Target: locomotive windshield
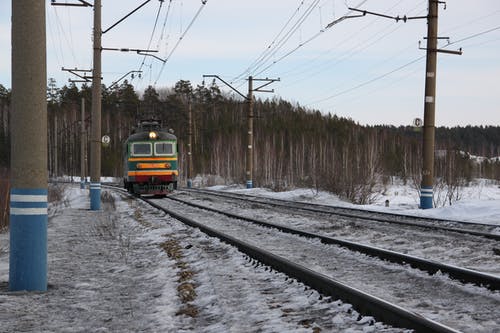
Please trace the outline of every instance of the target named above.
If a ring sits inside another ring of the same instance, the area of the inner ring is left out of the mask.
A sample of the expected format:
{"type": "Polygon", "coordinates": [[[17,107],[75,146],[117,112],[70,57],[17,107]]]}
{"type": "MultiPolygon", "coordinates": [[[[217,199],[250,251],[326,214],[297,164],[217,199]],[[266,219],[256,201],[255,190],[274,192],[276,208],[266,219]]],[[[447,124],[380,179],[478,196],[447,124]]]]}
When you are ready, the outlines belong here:
{"type": "Polygon", "coordinates": [[[149,156],[152,154],[151,149],[151,144],[149,143],[133,143],[132,146],[132,155],[135,156],[149,156]]]}
{"type": "Polygon", "coordinates": [[[173,143],[167,142],[158,142],[156,143],[155,144],[155,155],[160,155],[158,156],[167,155],[173,155],[174,153],[174,147],[173,143]]]}

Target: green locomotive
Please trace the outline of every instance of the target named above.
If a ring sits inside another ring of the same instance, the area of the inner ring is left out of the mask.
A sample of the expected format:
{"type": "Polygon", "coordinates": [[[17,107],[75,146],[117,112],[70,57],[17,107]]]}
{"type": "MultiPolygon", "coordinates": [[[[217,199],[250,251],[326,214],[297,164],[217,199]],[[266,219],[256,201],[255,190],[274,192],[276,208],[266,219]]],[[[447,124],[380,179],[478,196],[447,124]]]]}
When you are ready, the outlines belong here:
{"type": "Polygon", "coordinates": [[[177,188],[178,172],[178,150],[177,139],[173,132],[162,129],[161,125],[157,120],[141,121],[138,127],[127,139],[124,146],[124,187],[131,193],[140,195],[145,194],[163,196],[171,192],[177,188]]]}

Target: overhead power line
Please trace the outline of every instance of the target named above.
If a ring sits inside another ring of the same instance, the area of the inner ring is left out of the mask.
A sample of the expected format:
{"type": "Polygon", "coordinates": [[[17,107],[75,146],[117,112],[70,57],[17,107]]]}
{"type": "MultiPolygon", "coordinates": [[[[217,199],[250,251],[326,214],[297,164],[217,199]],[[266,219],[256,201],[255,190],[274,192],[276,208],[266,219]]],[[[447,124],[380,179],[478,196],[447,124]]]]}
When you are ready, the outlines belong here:
{"type": "MultiPolygon", "coordinates": [[[[397,72],[425,58],[425,55],[414,59],[407,63],[387,72],[376,77],[370,79],[354,86],[331,95],[324,98],[318,99],[307,104],[304,106],[309,106],[313,105],[329,100],[333,99],[337,97],[366,86],[397,72]]],[[[442,48],[445,48],[455,44],[468,40],[476,38],[481,36],[495,31],[500,30],[500,25],[492,28],[470,35],[449,43],[442,48]]]]}
{"type": "MultiPolygon", "coordinates": [[[[166,26],[168,21],[169,21],[171,10],[172,12],[172,0],[169,0],[168,6],[164,17],[160,35],[157,41],[155,49],[159,50],[162,40],[164,39],[166,26]]],[[[153,63],[154,59],[150,59],[149,64],[146,64],[146,57],[144,57],[138,69],[136,70],[141,71],[142,71],[145,65],[148,69],[148,75],[146,75],[150,78],[150,82],[151,80],[153,63]]],[[[152,40],[153,38],[154,40],[154,35],[157,23],[155,19],[155,23],[151,37],[150,44],[152,40]]],[[[145,77],[143,76],[142,76],[137,77],[141,80],[145,77]]],[[[158,10],[157,20],[160,12],[158,10]]],[[[163,62],[163,59],[160,60],[163,62]]]]}
{"type": "MultiPolygon", "coordinates": [[[[53,48],[55,56],[57,60],[59,67],[63,67],[62,66],[64,62],[64,56],[62,46],[59,38],[58,38],[58,42],[56,39],[56,34],[54,33],[50,17],[52,16],[48,15],[47,16],[47,22],[50,39],[51,39],[54,46],[53,48]],[[60,53],[61,58],[59,58],[58,50],[60,53]]],[[[57,33],[57,37],[59,37],[59,36],[57,33]]]]}
{"type": "Polygon", "coordinates": [[[409,62],[390,71],[371,79],[337,93],[321,99],[305,104],[308,106],[320,103],[337,97],[370,84],[388,76],[405,68],[425,58],[427,56],[423,55],[409,62]]]}
{"type": "Polygon", "coordinates": [[[290,18],[286,22],[285,24],[280,30],[273,40],[269,45],[261,54],[257,59],[253,61],[251,65],[243,72],[231,81],[236,81],[242,78],[253,71],[254,69],[259,67],[261,63],[265,62],[268,58],[283,46],[283,45],[300,26],[305,19],[310,15],[313,10],[318,4],[319,0],[314,0],[316,1],[312,2],[302,15],[293,25],[287,32],[283,37],[282,35],[285,30],[292,21],[295,16],[299,13],[301,8],[304,4],[304,1],[301,1],[299,5],[290,18]]]}
{"type": "MultiPolygon", "coordinates": [[[[160,1],[160,5],[159,5],[155,20],[152,32],[150,38],[147,48],[148,49],[150,49],[152,41],[153,40],[157,25],[158,21],[161,11],[163,5],[163,1],[160,1]]],[[[138,71],[142,71],[142,69],[147,57],[148,56],[144,55],[142,62],[138,70],[138,71]]]]}
{"type": "Polygon", "coordinates": [[[295,16],[299,13],[301,7],[303,6],[304,2],[305,1],[301,0],[299,5],[292,15],[286,22],[285,24],[269,45],[257,58],[254,62],[251,63],[245,71],[233,79],[232,81],[238,80],[239,79],[250,72],[253,67],[260,62],[267,53],[269,49],[271,49],[286,28],[290,23],[295,16]]]}
{"type": "Polygon", "coordinates": [[[172,4],[172,0],[170,0],[169,3],[163,24],[161,33],[160,37],[158,41],[157,48],[159,48],[160,44],[163,39],[166,25],[167,21],[168,21],[169,15],[171,11],[172,4]]]}
{"type": "Polygon", "coordinates": [[[54,12],[56,19],[56,21],[57,25],[56,25],[58,33],[63,36],[64,39],[70,50],[72,56],[75,63],[77,62],[76,53],[75,55],[74,47],[73,43],[71,43],[72,38],[67,36],[66,31],[62,24],[62,20],[60,18],[56,9],[54,7],[54,12]]]}
{"type": "Polygon", "coordinates": [[[259,71],[263,66],[283,48],[290,39],[298,30],[303,24],[307,18],[311,15],[313,11],[319,4],[319,0],[314,2],[308,7],[304,13],[298,20],[290,29],[279,41],[277,45],[271,50],[268,53],[262,61],[261,61],[250,71],[256,73],[254,72],[260,71],[255,75],[259,75],[276,63],[280,61],[293,52],[297,49],[307,44],[318,36],[322,31],[322,30],[314,36],[310,38],[304,42],[299,44],[299,46],[285,56],[277,60],[272,62],[272,64],[268,66],[264,69],[259,71]]]}
{"type": "Polygon", "coordinates": [[[208,0],[201,0],[201,5],[191,21],[177,41],[173,48],[172,49],[168,54],[164,60],[162,66],[154,83],[154,85],[156,85],[161,76],[162,73],[166,64],[179,45],[201,13],[206,4],[208,0]]]}
{"type": "Polygon", "coordinates": [[[446,47],[460,42],[475,38],[492,32],[498,30],[500,30],[500,26],[499,26],[471,35],[455,41],[451,42],[445,46],[443,47],[446,47]]]}
{"type": "MultiPolygon", "coordinates": [[[[332,70],[332,68],[351,58],[356,54],[371,47],[400,29],[402,25],[386,25],[383,29],[374,31],[373,20],[369,22],[349,35],[346,35],[340,42],[336,42],[335,46],[317,55],[313,59],[309,59],[301,64],[293,67],[293,68],[280,74],[281,77],[287,77],[285,86],[292,86],[303,82],[303,76],[310,80],[314,77],[325,72],[327,70],[332,70]],[[334,51],[338,52],[338,50],[344,50],[340,57],[330,58],[323,58],[328,54],[334,51]],[[355,37],[368,28],[370,32],[369,37],[361,39],[355,37]],[[353,41],[354,40],[359,42],[355,45],[351,46],[345,50],[341,46],[353,41]],[[291,76],[293,77],[302,76],[302,78],[291,82],[287,79],[291,76]]],[[[423,1],[414,6],[411,11],[417,10],[423,2],[423,1]]],[[[394,9],[395,5],[387,10],[394,9]]],[[[410,47],[414,47],[413,43],[410,47]]]]}
{"type": "MultiPolygon", "coordinates": [[[[321,35],[321,34],[335,25],[349,18],[360,17],[364,15],[351,15],[352,9],[345,15],[333,21],[312,36],[308,38],[305,42],[299,43],[299,45],[290,50],[276,60],[275,60],[270,63],[266,63],[279,51],[300,27],[313,10],[317,6],[319,1],[315,1],[307,8],[305,12],[288,32],[277,44],[273,49],[268,52],[258,64],[251,67],[246,73],[253,73],[258,76],[289,56],[294,53],[299,49],[308,44],[321,35]]],[[[362,0],[356,7],[363,5],[368,0],[362,0]]],[[[236,78],[240,78],[246,72],[244,72],[236,78]]]]}

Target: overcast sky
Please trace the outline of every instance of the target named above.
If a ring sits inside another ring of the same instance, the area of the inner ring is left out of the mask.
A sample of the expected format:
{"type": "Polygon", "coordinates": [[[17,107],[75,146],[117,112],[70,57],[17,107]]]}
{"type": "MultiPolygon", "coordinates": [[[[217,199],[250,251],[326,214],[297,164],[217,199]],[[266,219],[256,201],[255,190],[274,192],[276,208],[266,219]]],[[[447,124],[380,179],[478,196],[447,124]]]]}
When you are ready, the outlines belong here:
{"type": "MultiPolygon", "coordinates": [[[[252,0],[207,0],[204,6],[200,0],[151,0],[148,4],[103,36],[103,48],[158,49],[157,57],[168,60],[164,63],[156,58],[111,51],[103,51],[103,83],[109,85],[129,71],[142,70],[142,78],[133,78],[132,83],[139,90],[153,84],[157,89],[173,86],[178,80],[190,80],[194,86],[202,84],[202,74],[217,74],[246,95],[248,76],[282,79],[269,86],[275,93],[255,93],[260,98],[280,97],[309,108],[350,118],[362,124],[410,125],[414,118],[423,118],[425,67],[425,51],[419,49],[419,40],[425,47],[426,19],[412,20],[406,23],[371,15],[343,20],[327,29],[328,24],[347,14],[353,15],[348,6],[393,16],[426,16],[428,1],[400,0],[252,0]],[[152,32],[161,3],[161,8],[153,37],[152,32]],[[256,62],[262,54],[264,60],[256,62]]],[[[500,0],[454,0],[439,8],[439,36],[451,38],[440,42],[440,46],[453,51],[463,47],[463,55],[438,54],[436,120],[436,126],[500,125],[500,0]]],[[[92,8],[54,6],[46,1],[48,77],[55,78],[59,87],[76,77],[60,68],[90,69],[92,65],[92,8]]],[[[11,0],[0,0],[0,84],[11,88],[10,33],[11,0]]],[[[102,0],[103,31],[145,1],[141,0],[102,0]]],[[[77,2],[77,0],[56,0],[60,2],[77,2]]],[[[219,80],[218,85],[226,89],[219,80]]]]}

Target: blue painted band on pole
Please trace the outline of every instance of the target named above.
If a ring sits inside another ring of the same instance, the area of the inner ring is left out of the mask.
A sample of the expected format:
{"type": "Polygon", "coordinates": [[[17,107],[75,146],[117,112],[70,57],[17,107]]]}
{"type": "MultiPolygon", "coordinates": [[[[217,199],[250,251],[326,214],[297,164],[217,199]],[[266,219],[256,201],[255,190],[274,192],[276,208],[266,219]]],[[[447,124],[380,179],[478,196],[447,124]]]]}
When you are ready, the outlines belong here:
{"type": "Polygon", "coordinates": [[[101,184],[99,183],[92,183],[91,181],[90,186],[90,209],[93,210],[100,210],[101,208],[101,202],[100,198],[101,192],[101,184]]]}
{"type": "Polygon", "coordinates": [[[253,188],[253,181],[251,180],[247,180],[246,185],[247,189],[249,189],[253,188]]]}
{"type": "Polygon", "coordinates": [[[423,187],[422,185],[420,196],[420,208],[423,209],[429,209],[433,208],[433,188],[431,187],[423,187]]]}
{"type": "Polygon", "coordinates": [[[19,291],[23,290],[32,291],[47,291],[47,285],[47,189],[20,189],[12,188],[10,192],[10,255],[9,278],[9,289],[12,291],[19,291]]]}

